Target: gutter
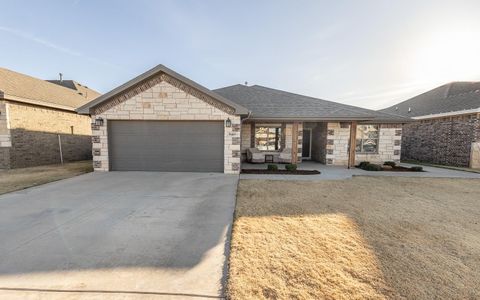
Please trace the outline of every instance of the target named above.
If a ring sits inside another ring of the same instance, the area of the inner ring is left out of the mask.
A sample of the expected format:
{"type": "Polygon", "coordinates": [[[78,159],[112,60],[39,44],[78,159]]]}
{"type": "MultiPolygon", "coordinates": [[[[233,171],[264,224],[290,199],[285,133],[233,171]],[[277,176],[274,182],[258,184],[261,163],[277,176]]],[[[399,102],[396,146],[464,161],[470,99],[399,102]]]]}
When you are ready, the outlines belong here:
{"type": "Polygon", "coordinates": [[[410,117],[415,120],[420,120],[434,118],[448,117],[451,116],[469,114],[480,113],[480,108],[475,108],[477,109],[472,109],[456,111],[450,112],[442,113],[427,115],[420,116],[414,117],[410,117]]]}

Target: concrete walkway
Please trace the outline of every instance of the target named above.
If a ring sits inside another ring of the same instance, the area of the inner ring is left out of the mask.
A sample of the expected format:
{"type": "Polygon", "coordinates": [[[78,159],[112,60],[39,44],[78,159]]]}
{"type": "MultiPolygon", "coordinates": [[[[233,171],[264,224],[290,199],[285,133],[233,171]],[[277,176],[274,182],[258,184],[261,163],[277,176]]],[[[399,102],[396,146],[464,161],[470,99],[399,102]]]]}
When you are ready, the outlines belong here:
{"type": "MultiPolygon", "coordinates": [[[[317,170],[322,173],[318,175],[273,175],[251,174],[241,174],[239,179],[257,179],[280,180],[338,180],[352,178],[352,176],[388,176],[411,177],[432,177],[455,178],[476,178],[480,179],[480,174],[476,173],[440,168],[434,167],[422,166],[425,172],[391,172],[385,171],[379,172],[367,171],[355,168],[349,169],[345,167],[338,166],[324,165],[316,162],[306,161],[298,165],[298,169],[311,170],[317,170]]],[[[265,164],[242,164],[242,168],[266,169],[267,165],[265,164]]],[[[408,167],[415,166],[412,164],[403,164],[399,164],[408,167]]],[[[279,164],[279,168],[284,168],[284,165],[279,164]]]]}
{"type": "Polygon", "coordinates": [[[113,172],[109,173],[92,173],[0,196],[0,299],[162,299],[217,298],[222,297],[230,226],[232,222],[238,176],[218,174],[194,173],[113,172]]]}

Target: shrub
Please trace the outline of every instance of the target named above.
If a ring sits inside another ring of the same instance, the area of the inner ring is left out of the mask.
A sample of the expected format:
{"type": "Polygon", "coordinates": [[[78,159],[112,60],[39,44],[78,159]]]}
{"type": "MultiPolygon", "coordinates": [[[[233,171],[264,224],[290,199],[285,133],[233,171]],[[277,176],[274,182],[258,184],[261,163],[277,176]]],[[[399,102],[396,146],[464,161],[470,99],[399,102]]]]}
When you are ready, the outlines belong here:
{"type": "Polygon", "coordinates": [[[382,166],[378,164],[370,164],[366,165],[363,169],[369,171],[382,171],[382,166]]]}
{"type": "Polygon", "coordinates": [[[393,161],[388,161],[384,162],[384,165],[391,166],[393,169],[396,165],[397,164],[393,161]]]}
{"type": "Polygon", "coordinates": [[[363,161],[359,163],[358,167],[362,169],[363,169],[368,165],[371,163],[367,161],[363,161]]]}
{"type": "Polygon", "coordinates": [[[286,170],[289,171],[295,171],[297,169],[297,165],[295,164],[286,164],[285,167],[286,170]]]}
{"type": "Polygon", "coordinates": [[[419,166],[414,166],[410,168],[410,170],[415,172],[419,172],[423,171],[423,167],[419,166]]]}
{"type": "Polygon", "coordinates": [[[272,171],[278,171],[278,166],[274,164],[268,164],[267,169],[267,170],[272,171]]]}

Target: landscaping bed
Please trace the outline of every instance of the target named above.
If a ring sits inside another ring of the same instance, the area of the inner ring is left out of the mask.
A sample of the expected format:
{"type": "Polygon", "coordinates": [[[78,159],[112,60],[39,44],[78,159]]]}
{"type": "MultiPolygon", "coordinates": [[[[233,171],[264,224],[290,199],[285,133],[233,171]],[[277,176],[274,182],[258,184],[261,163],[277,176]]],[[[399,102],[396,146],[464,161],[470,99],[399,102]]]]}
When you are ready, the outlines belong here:
{"type": "Polygon", "coordinates": [[[269,164],[266,169],[243,169],[242,168],[241,173],[246,174],[260,174],[293,175],[316,175],[321,173],[317,170],[298,170],[296,164],[288,164],[284,165],[284,169],[279,169],[278,165],[274,164],[269,164]]]}
{"type": "Polygon", "coordinates": [[[266,174],[287,175],[315,175],[320,174],[320,171],[316,170],[296,170],[292,171],[282,170],[275,170],[255,169],[243,169],[242,168],[241,173],[246,174],[266,174]]]}
{"type": "Polygon", "coordinates": [[[388,161],[383,164],[384,165],[377,164],[373,164],[369,162],[365,161],[363,161],[358,165],[354,167],[362,169],[368,171],[382,171],[403,172],[424,172],[423,167],[419,166],[408,167],[400,166],[396,165],[396,163],[392,161],[388,161]]]}

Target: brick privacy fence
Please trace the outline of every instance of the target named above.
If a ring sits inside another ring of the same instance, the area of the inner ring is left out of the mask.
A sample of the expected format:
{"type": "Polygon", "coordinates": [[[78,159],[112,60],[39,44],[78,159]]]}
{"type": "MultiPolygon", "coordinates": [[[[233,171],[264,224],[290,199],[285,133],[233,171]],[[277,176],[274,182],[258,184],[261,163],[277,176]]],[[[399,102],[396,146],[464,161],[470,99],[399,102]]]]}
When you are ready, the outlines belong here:
{"type": "Polygon", "coordinates": [[[437,164],[465,167],[469,167],[470,163],[471,147],[473,142],[480,141],[480,117],[477,115],[465,115],[445,118],[431,119],[418,121],[413,123],[405,124],[403,128],[402,149],[402,159],[414,160],[437,164]]]}
{"type": "MultiPolygon", "coordinates": [[[[58,138],[58,134],[45,132],[29,131],[21,129],[13,129],[11,132],[12,147],[10,149],[10,168],[18,168],[52,164],[61,163],[58,138]]],[[[83,160],[91,159],[91,136],[87,135],[60,134],[63,158],[64,162],[83,160]]]]}

